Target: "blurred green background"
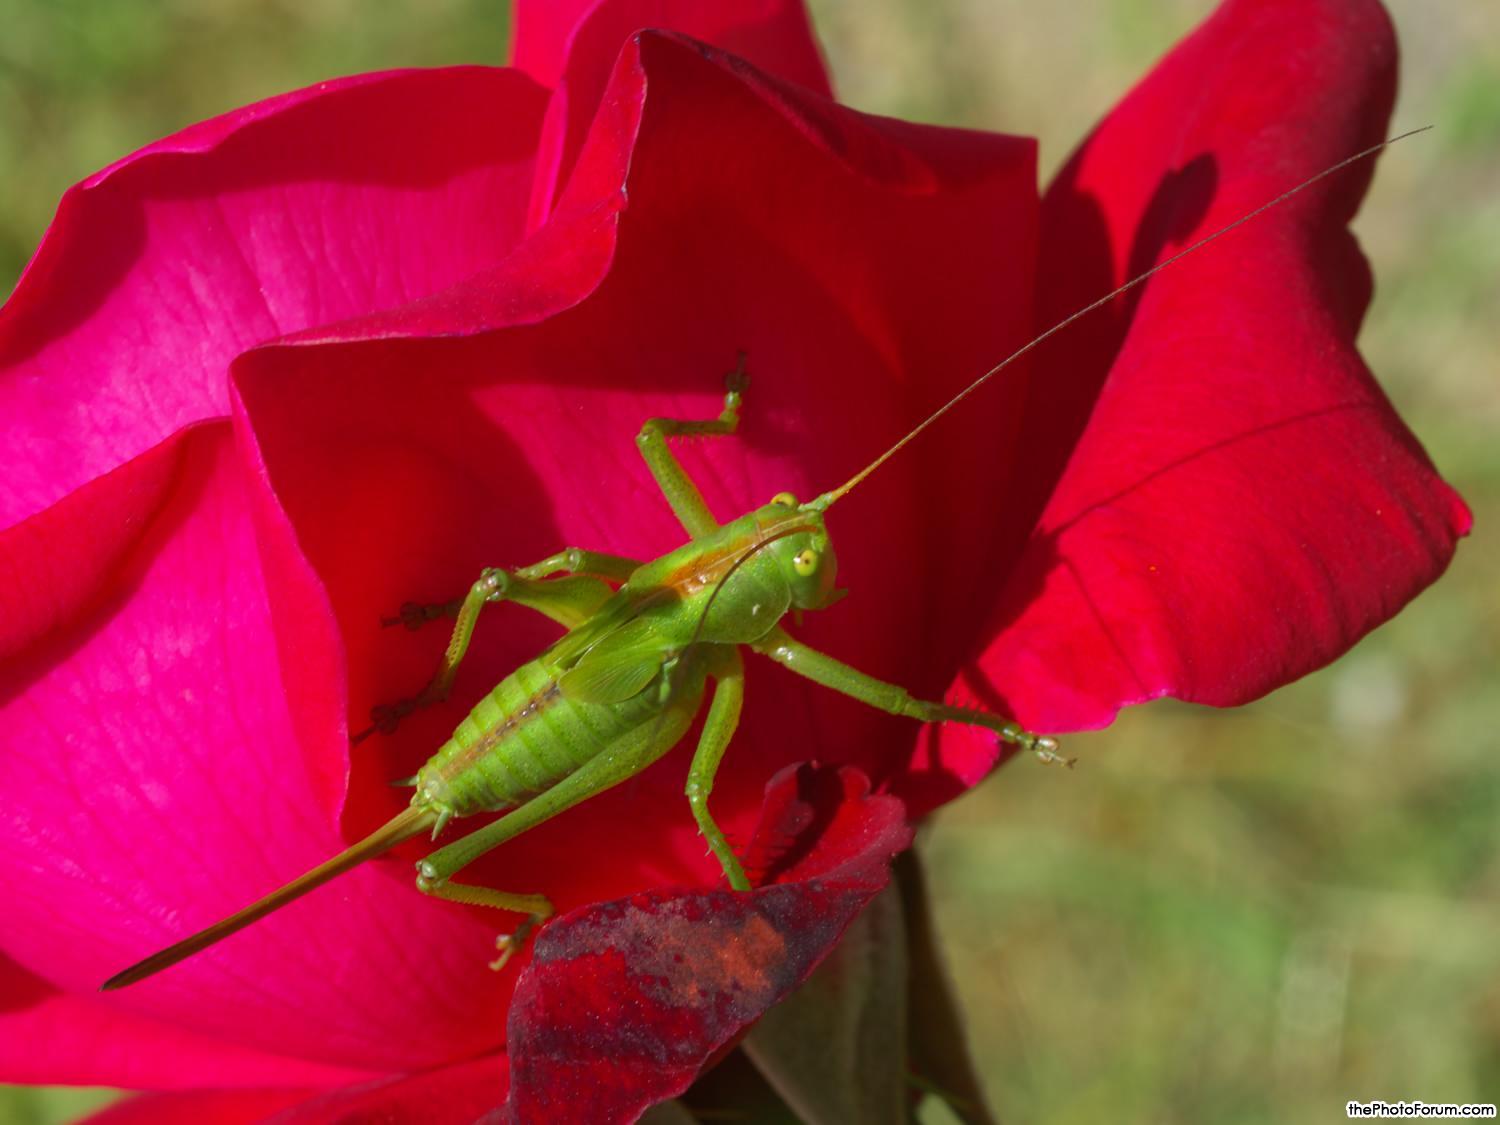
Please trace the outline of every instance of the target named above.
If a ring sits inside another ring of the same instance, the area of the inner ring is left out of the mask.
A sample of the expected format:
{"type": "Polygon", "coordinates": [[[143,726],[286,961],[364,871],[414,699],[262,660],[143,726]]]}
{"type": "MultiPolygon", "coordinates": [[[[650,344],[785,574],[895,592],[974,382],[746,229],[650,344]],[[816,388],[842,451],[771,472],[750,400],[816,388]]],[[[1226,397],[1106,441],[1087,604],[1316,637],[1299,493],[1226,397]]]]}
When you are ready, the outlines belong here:
{"type": "MultiPolygon", "coordinates": [[[[1393,0],[1405,54],[1396,128],[1434,122],[1438,130],[1387,155],[1356,227],[1375,266],[1379,289],[1361,342],[1398,408],[1475,510],[1477,529],[1439,585],[1333,667],[1237,712],[1161,703],[1127,713],[1111,730],[1070,739],[1082,767],[1067,776],[1021,764],[945,811],[924,838],[938,909],[984,1080],[1002,1119],[1016,1123],[1341,1121],[1346,1100],[1494,1101],[1500,1097],[1500,762],[1500,589],[1494,564],[1500,520],[1500,316],[1500,6],[1393,0]]],[[[382,67],[504,60],[507,17],[494,0],[0,0],[0,292],[9,291],[66,186],[139,145],[205,116],[328,76],[382,67]]],[[[1206,0],[1085,0],[1045,5],[1014,0],[813,0],[815,15],[843,100],[870,111],[1040,136],[1044,176],[1151,62],[1213,6],[1206,0]]],[[[0,1121],[60,1122],[110,1098],[108,1091],[0,1090],[0,1121]]]]}

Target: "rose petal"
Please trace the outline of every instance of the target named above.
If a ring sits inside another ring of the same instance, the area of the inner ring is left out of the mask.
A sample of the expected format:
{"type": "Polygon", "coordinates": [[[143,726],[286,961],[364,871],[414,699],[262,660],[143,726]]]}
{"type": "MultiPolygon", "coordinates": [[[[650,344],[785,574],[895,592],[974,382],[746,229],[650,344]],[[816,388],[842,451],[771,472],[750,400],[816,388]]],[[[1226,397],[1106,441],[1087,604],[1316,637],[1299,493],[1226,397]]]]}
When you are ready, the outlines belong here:
{"type": "MultiPolygon", "coordinates": [[[[47,619],[54,638],[10,669],[4,767],[14,809],[0,843],[37,893],[18,897],[7,949],[50,981],[89,990],[113,970],[236,907],[324,857],[343,842],[325,822],[327,789],[345,758],[312,752],[291,730],[302,682],[329,683],[327,645],[289,645],[285,636],[317,638],[326,609],[315,583],[293,591],[298,542],[267,508],[254,535],[242,475],[221,427],[179,440],[190,447],[158,506],[136,503],[148,525],[107,575],[129,599],[104,597],[47,619]],[[278,614],[269,615],[259,557],[276,580],[278,614]]],[[[694,144],[713,124],[686,110],[702,82],[752,129],[751,140],[795,154],[789,179],[824,205],[801,222],[828,242],[830,257],[799,268],[851,343],[850,321],[880,333],[878,346],[845,344],[845,352],[799,354],[797,331],[779,330],[769,354],[799,357],[792,377],[851,366],[898,381],[931,352],[932,326],[976,326],[939,346],[967,356],[976,335],[1017,330],[990,322],[987,300],[946,301],[882,259],[862,278],[860,245],[876,242],[907,259],[931,257],[928,240],[955,247],[959,230],[993,257],[952,260],[960,283],[1029,245],[1025,221],[997,218],[1002,200],[1024,194],[1030,147],[998,139],[978,147],[952,134],[877,123],[825,108],[803,117],[784,90],[766,113],[770,87],[658,39],[660,82],[678,111],[649,121],[653,153],[632,151],[635,132],[601,131],[595,177],[615,144],[618,192],[628,158],[662,169],[637,178],[636,212],[621,229],[674,242],[673,137],[694,144]]],[[[355,873],[205,954],[108,1001],[234,1044],[393,1069],[475,1053],[499,1040],[484,1014],[503,1011],[503,985],[481,968],[497,922],[413,896],[397,862],[355,873]]],[[[664,786],[679,821],[666,832],[631,805],[644,789],[621,790],[599,830],[618,843],[641,839],[628,873],[631,886],[675,872],[703,878],[678,776],[664,786]]],[[[702,359],[710,370],[757,308],[756,293],[776,289],[781,304],[797,297],[761,257],[762,282],[744,291],[747,313],[725,332],[720,311],[666,381],[696,387],[702,359]]],[[[619,291],[578,359],[610,358],[609,379],[625,384],[650,352],[613,354],[617,331],[640,332],[639,312],[619,291]]],[[[721,173],[715,185],[730,211],[744,210],[733,249],[750,256],[759,222],[796,217],[795,199],[746,195],[721,173]]],[[[367,507],[342,524],[372,535],[360,546],[366,567],[420,549],[367,507]]],[[[409,344],[389,342],[353,358],[403,356],[430,376],[413,383],[405,366],[403,394],[434,391],[436,422],[457,416],[438,391],[443,370],[409,344]]],[[[443,315],[483,308],[492,278],[413,308],[411,323],[426,331],[443,315]]],[[[621,881],[617,867],[571,874],[563,890],[585,901],[621,881]]],[[[535,863],[541,843],[499,857],[517,870],[556,874],[556,856],[535,863]]],[[[677,301],[710,264],[731,287],[740,275],[688,253],[693,273],[661,295],[677,301]]],[[[495,448],[491,409],[508,421],[515,413],[490,396],[476,453],[495,448]]],[[[630,247],[629,284],[651,278],[645,238],[630,247]]],[[[657,403],[694,412],[717,396],[695,390],[657,403]]],[[[616,408],[633,421],[652,411],[645,400],[619,395],[616,408]]],[[[352,835],[371,826],[369,801],[348,813],[352,835]]],[[[610,508],[584,491],[583,528],[610,508]]],[[[348,419],[349,437],[368,442],[374,417],[348,419]]],[[[764,496],[785,456],[763,455],[764,496]]],[[[475,546],[444,564],[470,577],[475,546]]],[[[82,534],[88,521],[71,517],[57,543],[82,534]]],[[[659,549],[675,536],[659,518],[653,530],[659,549]]],[[[393,775],[372,758],[366,770],[372,781],[393,775]]],[[[486,479],[486,502],[512,481],[486,479]]],[[[755,805],[742,797],[727,804],[743,818],[755,805]]],[[[735,489],[750,474],[727,458],[735,489]]],[[[739,790],[760,784],[761,772],[746,770],[739,790]]],[[[709,494],[719,503],[729,488],[713,480],[709,494]]],[[[787,754],[806,752],[806,737],[788,743],[787,754]]],[[[418,497],[397,514],[422,515],[418,497]]],[[[824,401],[838,402],[839,388],[822,387],[824,401]]],[[[547,449],[523,434],[546,464],[547,449]]],[[[641,83],[638,64],[621,81],[641,83]]],[[[324,742],[342,725],[330,716],[324,742]]],[[[323,514],[337,528],[337,504],[323,514]]],[[[46,572],[34,556],[26,573],[46,572]]],[[[783,397],[798,388],[782,376],[783,397]]]]}
{"type": "Polygon", "coordinates": [[[517,988],[510,1016],[512,1091],[500,1120],[601,1123],[633,1120],[645,1107],[684,1092],[706,1063],[812,972],[856,915],[888,882],[890,859],[910,841],[901,802],[871,795],[858,771],[803,768],[783,770],[767,788],[767,812],[751,850],[776,842],[801,852],[809,838],[815,842],[787,873],[793,880],[740,895],[728,892],[654,891],[580,910],[549,925],[538,939],[534,960],[517,988]]]}
{"type": "MultiPolygon", "coordinates": [[[[226,422],[181,434],[176,474],[113,576],[112,594],[0,672],[0,859],[10,876],[2,946],[16,961],[57,987],[90,994],[109,975],[270,890],[343,847],[291,731],[244,486],[226,422]]],[[[502,1029],[484,965],[493,934],[480,933],[465,912],[416,895],[404,861],[367,866],[155,979],[98,1001],[114,1010],[161,1021],[235,1048],[378,1070],[438,1064],[494,1047],[502,1029]]]]}
{"type": "Polygon", "coordinates": [[[524,0],[513,3],[513,65],[547,88],[558,87],[569,67],[591,66],[597,71],[592,80],[601,92],[621,46],[632,32],[646,28],[679,31],[745,58],[763,70],[801,84],[818,93],[829,95],[829,80],[803,4],[792,0],[524,0]],[[613,47],[604,40],[613,37],[613,47]]]}
{"type": "Polygon", "coordinates": [[[138,548],[143,534],[181,472],[182,440],[164,442],[129,463],[94,479],[58,503],[0,532],[0,660],[11,659],[56,630],[66,628],[87,608],[120,591],[110,588],[130,553],[138,548]]]}
{"type": "Polygon", "coordinates": [[[254,1125],[272,1118],[282,1110],[306,1100],[307,1091],[246,1089],[242,1090],[216,1091],[196,1090],[125,1097],[86,1119],[81,1125],[202,1125],[205,1121],[217,1125],[254,1125]]]}
{"type": "Polygon", "coordinates": [[[342,1085],[369,1078],[368,1073],[240,1048],[192,1034],[183,1029],[125,1011],[94,995],[60,993],[10,960],[0,956],[0,1081],[19,1084],[100,1085],[163,1090],[284,1084],[311,1087],[342,1085]]]}
{"type": "MultiPolygon", "coordinates": [[[[1346,227],[1373,171],[1365,162],[1307,191],[1165,272],[1092,324],[1071,332],[1044,359],[1027,412],[1032,491],[1020,503],[1049,499],[987,627],[996,638],[980,665],[990,685],[960,685],[960,694],[1004,701],[1023,721],[1048,730],[1105,725],[1120,705],[1166,694],[1221,706],[1242,703],[1332,660],[1442,572],[1470,517],[1385,400],[1352,343],[1371,289],[1367,267],[1346,227]]],[[[1121,103],[1060,176],[1048,197],[1042,318],[1051,320],[1383,135],[1394,87],[1395,47],[1385,12],[1367,0],[1267,3],[1228,2],[1121,103]]]]}
{"type": "Polygon", "coordinates": [[[383,1125],[425,1125],[472,1122],[502,1103],[508,1092],[507,1060],[504,1055],[490,1055],[440,1069],[369,1083],[319,1095],[268,1118],[275,1125],[351,1125],[356,1122],[379,1122],[383,1125]]]}
{"type": "Polygon", "coordinates": [[[536,178],[528,216],[529,230],[545,222],[575,163],[623,45],[633,33],[645,28],[678,31],[742,58],[763,71],[801,85],[822,96],[832,97],[827,74],[801,0],[709,0],[593,0],[588,4],[523,2],[515,7],[515,64],[545,85],[554,87],[539,145],[536,178]]]}
{"type": "Polygon", "coordinates": [[[0,440],[7,453],[7,470],[0,482],[0,527],[8,526],[156,445],[185,423],[228,413],[226,365],[243,348],[307,326],[365,313],[435,291],[501,259],[519,234],[545,95],[523,75],[489,68],[363,74],[245,107],[158,142],[85,180],[65,195],[51,229],[0,316],[0,440]]]}
{"type": "MultiPolygon", "coordinates": [[[[407,599],[442,603],[465,590],[484,565],[524,565],[568,545],[653,557],[683,540],[631,443],[648,416],[701,417],[718,413],[723,375],[745,347],[753,380],[739,437],[686,447],[683,455],[714,509],[728,517],[788,487],[810,497],[850,473],[1012,340],[1025,322],[1031,144],[905,125],[844,111],[672,38],[644,36],[621,69],[563,207],[504,267],[426,302],[242,357],[235,368],[250,431],[300,545],[327,587],[346,641],[355,727],[372,704],[411,695],[426,680],[446,640],[439,625],[416,637],[378,624],[407,599]]],[[[973,627],[957,594],[973,584],[993,529],[973,520],[934,522],[928,491],[959,488],[1006,457],[1005,387],[955,425],[959,443],[930,443],[853,495],[834,525],[853,585],[867,595],[806,632],[875,672],[931,692],[946,678],[917,636],[958,660],[942,639],[973,627]],[[909,582],[912,596],[879,597],[909,582]]],[[[667,881],[717,880],[681,794],[689,744],[665,764],[508,845],[494,858],[493,881],[517,890],[544,889],[562,909],[667,881]],[[580,826],[612,847],[586,865],[572,861],[580,826]]],[[[814,751],[884,777],[904,765],[916,729],[763,665],[751,670],[749,713],[715,789],[715,815],[743,840],[769,773],[814,751]]],[[[497,607],[482,620],[451,704],[411,718],[394,737],[359,747],[349,809],[362,823],[394,807],[387,779],[411,774],[455,726],[467,703],[555,637],[557,627],[513,607],[497,607]]]]}

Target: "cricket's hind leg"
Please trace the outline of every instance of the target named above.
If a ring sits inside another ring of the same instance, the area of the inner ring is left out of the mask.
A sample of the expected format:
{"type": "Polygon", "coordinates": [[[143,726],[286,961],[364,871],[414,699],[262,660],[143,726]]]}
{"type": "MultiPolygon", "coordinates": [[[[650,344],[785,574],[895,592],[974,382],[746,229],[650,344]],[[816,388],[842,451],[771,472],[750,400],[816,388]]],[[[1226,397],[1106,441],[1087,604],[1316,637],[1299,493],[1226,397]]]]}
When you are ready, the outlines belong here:
{"type": "Polygon", "coordinates": [[[498,957],[488,965],[495,972],[503,969],[515,952],[521,948],[534,930],[553,915],[554,909],[550,900],[540,894],[515,894],[469,884],[459,884],[441,880],[430,880],[423,874],[419,874],[417,881],[418,889],[431,896],[468,905],[484,906],[517,913],[524,915],[523,921],[511,933],[498,935],[495,940],[498,957]]]}
{"type": "Polygon", "coordinates": [[[667,437],[688,436],[730,435],[736,432],[743,395],[749,383],[745,354],[742,350],[737,368],[727,375],[724,407],[717,419],[705,420],[647,419],[637,437],[637,445],[660,489],[679,521],[690,536],[697,538],[715,531],[719,526],[695,484],[667,445],[667,437]]]}
{"type": "Polygon", "coordinates": [[[684,735],[702,699],[702,685],[671,698],[656,721],[649,720],[623,736],[552,787],[497,819],[441,848],[417,863],[417,889],[428,895],[470,905],[488,906],[525,915],[515,931],[497,937],[498,958],[490,967],[501,969],[534,929],[554,913],[550,900],[541,894],[518,894],[450,881],[454,875],[496,847],[568,809],[636,775],[667,752],[684,735]]]}
{"type": "Polygon", "coordinates": [[[430,682],[418,694],[371,708],[371,725],[350,737],[355,744],[376,733],[388,735],[396,730],[401,720],[417,709],[446,701],[459,666],[466,654],[479,615],[485,605],[508,601],[532,608],[570,629],[590,617],[614,592],[610,583],[624,582],[640,564],[637,560],[570,547],[530,566],[511,571],[495,568],[486,568],[464,598],[428,606],[410,602],[403,605],[400,617],[382,619],[383,625],[404,624],[413,629],[441,616],[457,615],[449,643],[430,682]]]}

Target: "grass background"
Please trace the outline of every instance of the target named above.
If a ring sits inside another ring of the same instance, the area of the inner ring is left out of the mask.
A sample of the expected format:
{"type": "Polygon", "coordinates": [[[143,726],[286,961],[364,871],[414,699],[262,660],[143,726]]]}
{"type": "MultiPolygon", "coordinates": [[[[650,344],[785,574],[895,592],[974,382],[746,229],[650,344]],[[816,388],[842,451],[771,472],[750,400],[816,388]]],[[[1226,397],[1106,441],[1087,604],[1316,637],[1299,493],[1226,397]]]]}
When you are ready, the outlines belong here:
{"type": "MultiPolygon", "coordinates": [[[[1478,528],[1443,581],[1336,665],[1252,706],[1227,713],[1163,702],[1129,712],[1110,730],[1069,740],[1083,767],[1070,776],[1020,765],[946,810],[924,836],[937,906],[987,1089],[1005,1121],[1233,1122],[1342,1120],[1345,1100],[1496,1101],[1500,1096],[1500,762],[1500,591],[1494,563],[1500,519],[1500,320],[1493,310],[1500,267],[1500,10],[1493,5],[1391,0],[1405,51],[1397,129],[1432,122],[1437,130],[1386,155],[1357,225],[1379,283],[1361,344],[1400,410],[1474,508],[1478,528]]],[[[136,147],[204,116],[333,75],[392,66],[503,61],[507,18],[493,0],[0,0],[0,293],[9,290],[67,185],[136,147]]],[[[1038,135],[1047,175],[1127,86],[1213,5],[1206,0],[1074,0],[1046,5],[1016,0],[813,0],[814,14],[844,101],[880,113],[1038,135]]],[[[103,1091],[0,1090],[0,1122],[62,1122],[113,1096],[103,1091]]]]}

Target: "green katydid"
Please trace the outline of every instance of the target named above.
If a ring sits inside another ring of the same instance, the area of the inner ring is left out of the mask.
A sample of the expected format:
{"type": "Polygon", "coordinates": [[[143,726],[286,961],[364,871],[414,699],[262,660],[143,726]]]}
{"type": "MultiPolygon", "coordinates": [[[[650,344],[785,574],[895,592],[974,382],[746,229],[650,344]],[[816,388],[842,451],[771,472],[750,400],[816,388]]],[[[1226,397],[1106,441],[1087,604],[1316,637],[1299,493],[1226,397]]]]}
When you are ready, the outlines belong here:
{"type": "Polygon", "coordinates": [[[457,607],[457,621],[436,675],[421,696],[373,714],[382,730],[412,707],[445,699],[483,607],[506,600],[538,611],[567,628],[563,637],[490,690],[414,778],[410,805],[369,836],[246,908],[118,973],[101,987],[112,990],[142,980],[210,946],[368,859],[426,832],[435,840],[453,817],[505,810],[505,815],[418,862],[417,889],[443,899],[520,913],[525,919],[514,933],[498,938],[498,969],[553,906],[542,894],[516,894],[452,881],[459,871],[503,842],[642,771],[669,751],[687,732],[713,680],[712,695],[685,792],[694,818],[734,891],[751,889],[743,868],[707,807],[715,774],[737,725],[744,696],[742,647],[776,661],[793,672],[883,711],[925,722],[951,721],[978,726],[1048,762],[1073,763],[1059,755],[1056,741],[989,712],[916,699],[898,685],[880,681],[794,639],[779,623],[789,611],[823,609],[844,593],[835,589],[836,557],[823,518],[833,505],[945,414],[1038,344],[1181,259],[1329,175],[1423,129],[1416,129],[1348,157],[1166,259],[1059,322],[984,373],[842,485],[802,504],[786,492],[721,527],[667,444],[667,437],[734,434],[746,381],[742,365],[730,378],[721,414],[706,421],[647,420],[636,440],[655,480],[690,539],[684,546],[650,562],[572,548],[518,570],[486,569],[461,601],[442,607],[404,606],[402,617],[416,623],[457,607]]]}

